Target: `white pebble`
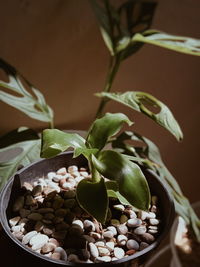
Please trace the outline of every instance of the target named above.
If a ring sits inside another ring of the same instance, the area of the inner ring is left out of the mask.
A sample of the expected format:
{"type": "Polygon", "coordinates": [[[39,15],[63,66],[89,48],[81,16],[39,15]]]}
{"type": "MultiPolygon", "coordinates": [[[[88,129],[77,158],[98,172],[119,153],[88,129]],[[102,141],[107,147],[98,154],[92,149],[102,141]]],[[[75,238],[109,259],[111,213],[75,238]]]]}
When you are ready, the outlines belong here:
{"type": "Polygon", "coordinates": [[[107,231],[103,233],[103,237],[107,239],[112,239],[114,237],[114,233],[111,231],[107,231]]]}
{"type": "Polygon", "coordinates": [[[138,250],[139,249],[139,245],[138,242],[133,239],[129,239],[126,244],[127,248],[130,249],[138,250]]]}
{"type": "Polygon", "coordinates": [[[16,233],[21,231],[21,226],[19,225],[14,225],[16,226],[12,226],[11,230],[16,233]]]}
{"type": "Polygon", "coordinates": [[[82,176],[81,176],[74,178],[74,179],[77,184],[84,179],[86,179],[82,176]]]}
{"type": "Polygon", "coordinates": [[[142,234],[146,233],[146,229],[147,231],[146,226],[140,226],[138,227],[135,229],[134,228],[134,233],[138,235],[144,235],[142,234]]]}
{"type": "Polygon", "coordinates": [[[148,233],[153,234],[157,234],[158,232],[158,231],[153,229],[149,229],[148,232],[148,233]]]}
{"type": "Polygon", "coordinates": [[[156,218],[156,214],[153,212],[148,212],[146,216],[147,219],[155,219],[156,218]]]}
{"type": "Polygon", "coordinates": [[[122,211],[126,210],[125,209],[125,207],[121,204],[119,204],[117,205],[112,206],[117,210],[122,211]]]}
{"type": "Polygon", "coordinates": [[[67,172],[66,168],[64,167],[60,168],[58,171],[57,169],[57,174],[61,175],[65,175],[67,172]]]}
{"type": "Polygon", "coordinates": [[[60,191],[60,187],[55,183],[51,181],[48,181],[48,185],[52,188],[56,190],[58,194],[60,191]]]}
{"type": "Polygon", "coordinates": [[[103,262],[110,262],[112,260],[110,256],[104,256],[100,257],[97,257],[95,261],[96,263],[100,262],[98,263],[103,262]]]}
{"type": "Polygon", "coordinates": [[[72,223],[72,225],[77,225],[81,227],[81,229],[84,229],[84,226],[82,221],[80,220],[74,220],[72,223]]]}
{"type": "Polygon", "coordinates": [[[122,224],[118,226],[117,229],[119,234],[121,234],[126,235],[128,231],[128,227],[126,225],[122,224]]]}
{"type": "Polygon", "coordinates": [[[107,230],[113,232],[114,236],[117,235],[117,231],[115,227],[113,226],[109,226],[108,225],[107,230]]]}
{"type": "Polygon", "coordinates": [[[125,210],[129,215],[130,219],[137,218],[137,216],[135,212],[136,211],[134,211],[130,209],[126,210],[125,210]]]}
{"type": "Polygon", "coordinates": [[[55,248],[54,252],[56,252],[60,253],[61,257],[61,261],[62,260],[66,261],[67,259],[67,254],[65,250],[61,247],[56,247],[58,248],[55,248]]]}
{"type": "Polygon", "coordinates": [[[52,180],[56,175],[56,173],[54,172],[50,172],[47,174],[47,178],[50,180],[52,180]]]}
{"type": "Polygon", "coordinates": [[[104,241],[98,241],[94,243],[96,244],[95,245],[98,247],[104,247],[105,245],[104,241]]]}
{"type": "Polygon", "coordinates": [[[101,256],[109,256],[110,254],[110,252],[108,248],[104,247],[98,247],[100,257],[101,256]]]}
{"type": "Polygon", "coordinates": [[[118,245],[123,246],[125,246],[128,239],[127,236],[123,235],[118,235],[117,237],[117,241],[118,245]]]}
{"type": "Polygon", "coordinates": [[[37,250],[41,248],[48,242],[49,238],[47,235],[42,234],[38,233],[38,234],[33,236],[30,240],[29,243],[32,247],[33,250],[37,250]]]}
{"type": "Polygon", "coordinates": [[[114,250],[114,246],[115,246],[114,242],[110,241],[111,242],[106,242],[106,247],[110,250],[108,251],[113,251],[114,250]]]}
{"type": "Polygon", "coordinates": [[[28,233],[23,237],[22,242],[22,244],[28,244],[31,238],[39,233],[36,232],[38,231],[32,231],[28,233]]]}
{"type": "Polygon", "coordinates": [[[142,220],[137,218],[131,218],[133,219],[129,219],[127,222],[127,226],[132,227],[136,227],[141,225],[142,224],[142,220]]]}
{"type": "Polygon", "coordinates": [[[65,182],[62,184],[62,188],[65,189],[69,190],[73,189],[74,186],[70,183],[69,182],[65,182]]]}
{"type": "Polygon", "coordinates": [[[20,221],[21,217],[20,216],[16,216],[16,217],[10,219],[9,222],[9,223],[11,227],[14,226],[20,221]]]}
{"type": "Polygon", "coordinates": [[[89,220],[85,220],[83,224],[85,229],[92,229],[89,231],[93,231],[94,233],[95,229],[95,226],[93,222],[89,220]]]}
{"type": "Polygon", "coordinates": [[[53,178],[52,180],[57,183],[62,179],[63,179],[63,176],[58,174],[56,174],[53,178]]]}
{"type": "Polygon", "coordinates": [[[149,219],[150,224],[154,226],[158,225],[159,224],[159,220],[157,219],[149,219]]]}
{"type": "Polygon", "coordinates": [[[120,259],[124,257],[125,253],[123,249],[118,247],[115,247],[114,250],[114,256],[118,259],[120,259]]]}
{"type": "Polygon", "coordinates": [[[80,175],[84,177],[85,178],[89,177],[88,176],[88,172],[84,171],[80,171],[80,175]]]}
{"type": "Polygon", "coordinates": [[[77,171],[78,171],[78,167],[74,165],[68,167],[68,172],[71,173],[77,171]]]}
{"type": "Polygon", "coordinates": [[[89,243],[89,247],[90,251],[92,257],[97,258],[99,256],[99,252],[95,244],[91,243],[89,243]]]}

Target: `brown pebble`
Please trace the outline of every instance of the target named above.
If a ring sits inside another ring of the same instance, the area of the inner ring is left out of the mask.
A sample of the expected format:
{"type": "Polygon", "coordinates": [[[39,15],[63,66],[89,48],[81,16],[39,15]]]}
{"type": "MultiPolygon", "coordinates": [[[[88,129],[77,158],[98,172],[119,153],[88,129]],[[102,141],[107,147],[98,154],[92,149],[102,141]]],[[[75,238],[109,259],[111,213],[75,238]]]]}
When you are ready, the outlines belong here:
{"type": "Polygon", "coordinates": [[[128,255],[132,255],[136,253],[136,250],[132,249],[129,250],[125,252],[127,253],[124,254],[128,255]]]}
{"type": "Polygon", "coordinates": [[[52,259],[59,260],[61,259],[61,254],[58,252],[54,252],[51,256],[52,259]]]}
{"type": "Polygon", "coordinates": [[[52,251],[56,248],[55,244],[49,242],[47,243],[43,246],[41,250],[43,254],[44,253],[48,253],[52,251]]]}

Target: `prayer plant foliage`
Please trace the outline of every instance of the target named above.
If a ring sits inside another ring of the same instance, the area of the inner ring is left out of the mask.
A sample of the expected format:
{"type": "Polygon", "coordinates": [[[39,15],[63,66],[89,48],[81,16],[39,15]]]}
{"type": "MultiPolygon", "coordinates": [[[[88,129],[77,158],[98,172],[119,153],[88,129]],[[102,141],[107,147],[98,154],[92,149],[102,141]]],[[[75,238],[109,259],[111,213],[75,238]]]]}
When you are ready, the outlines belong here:
{"type": "Polygon", "coordinates": [[[121,113],[106,113],[103,117],[95,120],[90,127],[86,140],[77,134],[65,133],[56,129],[48,129],[43,131],[42,138],[42,145],[41,156],[46,158],[54,156],[64,151],[69,147],[74,147],[74,157],[78,156],[82,153],[87,159],[91,174],[91,178],[82,180],[77,187],[77,199],[81,207],[94,217],[101,223],[105,223],[108,210],[108,197],[114,194],[120,199],[124,200],[138,209],[148,210],[150,203],[150,193],[147,181],[138,165],[130,160],[125,156],[113,150],[103,150],[106,145],[121,129],[124,123],[131,125],[132,123],[127,116],[121,113]]]}
{"type": "MultiPolygon", "coordinates": [[[[74,147],[74,158],[82,154],[87,158],[92,176],[92,180],[85,180],[78,185],[77,197],[82,207],[92,214],[101,222],[105,222],[108,205],[108,197],[115,197],[125,204],[131,204],[142,209],[148,209],[149,201],[149,190],[145,179],[137,163],[148,168],[157,173],[160,179],[173,195],[177,213],[184,218],[195,240],[200,241],[200,222],[181,190],[175,179],[163,163],[158,148],[148,139],[138,134],[129,131],[118,134],[124,123],[131,124],[130,120],[123,114],[119,113],[115,114],[106,113],[103,117],[103,111],[107,102],[112,100],[122,104],[137,112],[141,112],[166,129],[180,141],[183,137],[181,130],[170,109],[163,103],[151,95],[144,92],[135,91],[123,92],[110,92],[113,82],[122,62],[142,48],[145,43],[158,46],[178,52],[196,56],[200,56],[200,41],[193,38],[172,35],[158,30],[150,29],[156,6],[156,1],[130,0],[119,1],[118,7],[115,1],[103,0],[89,0],[99,23],[101,33],[110,55],[110,62],[104,88],[97,96],[102,98],[96,114],[96,118],[89,130],[86,140],[76,134],[68,134],[55,129],[44,130],[42,137],[42,157],[52,157],[70,147],[74,147]],[[140,146],[127,144],[126,140],[140,141],[140,146]],[[149,106],[159,108],[157,113],[150,111],[149,106]],[[111,145],[112,149],[104,150],[107,143],[111,145]],[[85,191],[90,192],[86,196],[85,191]],[[107,177],[106,181],[102,176],[107,177]],[[112,175],[115,170],[115,176],[112,175]],[[130,193],[130,187],[133,188],[130,193]]],[[[8,78],[8,82],[0,81],[0,100],[23,112],[31,118],[46,122],[53,128],[53,111],[47,104],[43,95],[14,68],[3,60],[0,60],[0,68],[3,69],[8,78]],[[30,90],[27,90],[25,83],[30,90]]],[[[12,159],[4,159],[0,164],[0,187],[14,174],[19,165],[26,165],[39,159],[41,143],[40,138],[36,132],[25,127],[21,127],[0,138],[0,155],[10,150],[21,151],[21,153],[14,154],[12,159]]]]}

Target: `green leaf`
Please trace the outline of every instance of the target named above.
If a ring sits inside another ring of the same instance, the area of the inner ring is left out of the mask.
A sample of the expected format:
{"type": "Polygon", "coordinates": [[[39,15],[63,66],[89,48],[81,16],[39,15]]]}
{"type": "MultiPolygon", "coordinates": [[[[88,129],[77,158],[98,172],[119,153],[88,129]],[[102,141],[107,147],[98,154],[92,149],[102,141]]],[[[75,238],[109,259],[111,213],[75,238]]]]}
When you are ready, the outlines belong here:
{"type": "Polygon", "coordinates": [[[79,148],[86,148],[85,146],[85,142],[84,138],[79,135],[75,133],[66,133],[56,129],[47,129],[42,132],[42,140],[41,157],[48,158],[53,157],[71,147],[75,149],[75,154],[77,157],[76,149],[79,148]]]}
{"type": "Polygon", "coordinates": [[[51,108],[46,103],[43,95],[35,88],[23,77],[18,73],[16,69],[4,61],[5,60],[0,59],[0,68],[2,68],[8,76],[9,82],[0,81],[0,87],[4,88],[9,89],[10,93],[0,90],[0,100],[9,105],[21,111],[30,117],[40,121],[49,122],[52,126],[53,122],[53,112],[51,108]],[[22,82],[26,83],[32,92],[33,94],[29,93],[24,86],[22,82]]]}
{"type": "Polygon", "coordinates": [[[163,103],[151,95],[150,94],[138,91],[128,91],[130,92],[120,93],[108,93],[104,92],[96,94],[97,96],[102,97],[116,101],[125,105],[139,112],[143,113],[152,119],[157,123],[166,129],[170,132],[175,136],[177,140],[182,140],[183,136],[182,132],[179,125],[175,119],[172,113],[168,107],[163,103]],[[148,109],[144,103],[151,106],[152,107],[156,107],[160,109],[159,113],[154,113],[154,112],[148,109]]]}
{"type": "Polygon", "coordinates": [[[91,180],[87,180],[85,179],[78,183],[77,190],[77,199],[79,203],[80,206],[87,212],[91,215],[98,221],[102,223],[104,223],[106,219],[108,208],[108,198],[105,183],[103,178],[99,178],[101,179],[97,182],[93,183],[91,180]]]}
{"type": "Polygon", "coordinates": [[[98,119],[96,119],[90,128],[86,141],[90,148],[97,148],[100,150],[105,146],[109,139],[111,137],[119,132],[123,124],[123,123],[127,123],[129,126],[133,124],[132,123],[128,118],[127,116],[121,113],[116,113],[114,114],[110,113],[106,113],[102,118],[98,119]]]}
{"type": "Polygon", "coordinates": [[[0,188],[4,185],[9,178],[16,172],[19,165],[21,165],[25,166],[33,162],[34,162],[40,158],[40,151],[41,141],[39,140],[29,140],[31,141],[26,141],[11,145],[5,148],[0,149],[1,158],[3,158],[0,163],[0,188]],[[9,154],[11,155],[7,158],[5,156],[9,154]]]}
{"type": "Polygon", "coordinates": [[[112,180],[105,182],[107,191],[108,198],[109,197],[115,198],[119,200],[121,204],[126,205],[131,205],[119,192],[119,187],[117,182],[112,180]]]}
{"type": "Polygon", "coordinates": [[[138,33],[133,36],[132,39],[132,43],[138,42],[145,43],[146,43],[158,46],[178,52],[197,56],[200,56],[200,40],[192,38],[186,37],[178,36],[156,31],[156,33],[151,31],[146,31],[142,34],[138,33]]]}
{"type": "Polygon", "coordinates": [[[0,138],[0,148],[6,147],[10,145],[24,141],[31,140],[39,139],[39,137],[37,133],[33,130],[26,127],[21,127],[19,128],[14,130],[6,134],[0,138]]]}
{"type": "Polygon", "coordinates": [[[98,171],[100,173],[105,177],[109,179],[114,180],[118,183],[119,189],[119,193],[132,205],[139,209],[148,210],[150,203],[150,193],[147,181],[141,170],[138,165],[128,160],[124,156],[117,152],[109,150],[101,151],[99,155],[98,160],[93,154],[92,160],[95,167],[98,171]]]}

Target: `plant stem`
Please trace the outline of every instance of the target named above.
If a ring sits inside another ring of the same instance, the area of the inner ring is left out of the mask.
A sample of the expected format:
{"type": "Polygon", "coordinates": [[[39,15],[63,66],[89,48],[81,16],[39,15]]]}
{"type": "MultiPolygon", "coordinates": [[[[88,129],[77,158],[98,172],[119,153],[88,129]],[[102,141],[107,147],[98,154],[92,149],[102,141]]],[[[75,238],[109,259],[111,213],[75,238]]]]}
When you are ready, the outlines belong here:
{"type": "MultiPolygon", "coordinates": [[[[104,92],[110,92],[110,90],[112,86],[114,79],[119,68],[121,61],[119,56],[114,56],[116,57],[110,57],[110,62],[107,76],[105,84],[103,91],[104,92]]],[[[99,106],[97,110],[97,112],[95,118],[97,118],[101,117],[104,108],[107,101],[109,101],[104,98],[102,98],[99,106]]]]}
{"type": "Polygon", "coordinates": [[[54,123],[52,119],[49,123],[49,127],[50,129],[54,129],[54,123]]]}

